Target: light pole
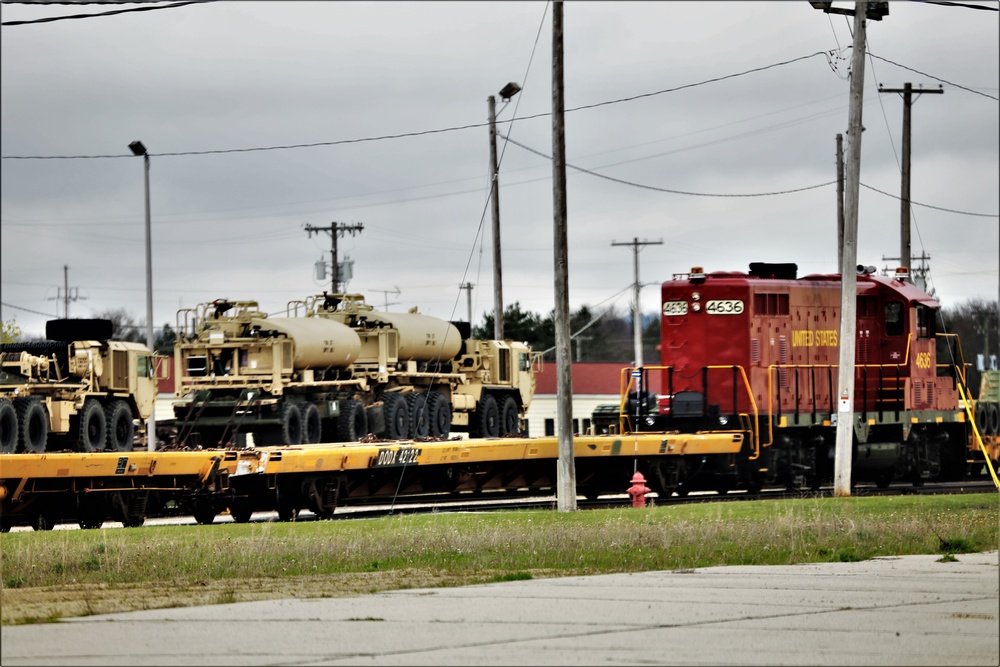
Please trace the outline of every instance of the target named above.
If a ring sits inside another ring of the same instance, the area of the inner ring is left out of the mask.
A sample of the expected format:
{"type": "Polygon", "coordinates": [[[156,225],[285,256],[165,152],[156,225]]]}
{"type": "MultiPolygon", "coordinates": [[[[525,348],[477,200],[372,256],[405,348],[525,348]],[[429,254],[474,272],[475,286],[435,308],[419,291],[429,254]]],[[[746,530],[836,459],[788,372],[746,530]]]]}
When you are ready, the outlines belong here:
{"type": "MultiPolygon", "coordinates": [[[[494,287],[495,292],[494,297],[494,331],[496,340],[504,340],[502,281],[500,238],[500,220],[498,186],[498,164],[496,140],[496,125],[495,96],[491,95],[488,100],[490,131],[489,135],[490,143],[490,163],[492,215],[494,287]]],[[[503,101],[508,101],[522,89],[516,82],[509,82],[498,93],[503,101]]]]}
{"type": "MultiPolygon", "coordinates": [[[[155,350],[155,343],[153,329],[152,282],[151,259],[151,226],[149,172],[150,162],[148,153],[141,141],[136,140],[128,145],[135,156],[142,156],[144,160],[145,222],[146,293],[146,326],[147,346],[151,353],[147,372],[153,372],[154,380],[156,379],[154,360],[155,350]]],[[[147,425],[147,451],[156,451],[155,412],[155,401],[154,408],[151,412],[147,425]]]]}

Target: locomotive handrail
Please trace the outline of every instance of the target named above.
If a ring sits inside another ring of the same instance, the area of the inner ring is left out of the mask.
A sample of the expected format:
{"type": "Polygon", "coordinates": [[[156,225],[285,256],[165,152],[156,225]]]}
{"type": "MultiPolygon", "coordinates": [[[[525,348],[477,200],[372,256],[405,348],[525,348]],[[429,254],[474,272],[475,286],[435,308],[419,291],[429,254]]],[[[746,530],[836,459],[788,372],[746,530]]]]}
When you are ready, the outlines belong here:
{"type": "MultiPolygon", "coordinates": [[[[620,372],[619,432],[624,434],[628,416],[625,408],[633,385],[632,371],[671,371],[673,366],[650,365],[639,368],[635,367],[623,367],[620,372]]],[[[703,367],[702,371],[707,375],[708,370],[728,370],[738,371],[753,410],[753,424],[759,424],[759,413],[745,369],[739,365],[712,365],[703,367]]],[[[754,452],[748,460],[755,460],[759,458],[761,449],[759,429],[753,426],[754,452]]],[[[745,413],[740,413],[734,403],[734,416],[741,421],[745,413]]],[[[734,385],[734,400],[735,402],[737,389],[734,385]]],[[[763,446],[770,446],[773,442],[773,436],[770,442],[763,446]]],[[[641,401],[637,390],[637,402],[641,401]]],[[[707,400],[707,396],[703,398],[707,400]]]]}

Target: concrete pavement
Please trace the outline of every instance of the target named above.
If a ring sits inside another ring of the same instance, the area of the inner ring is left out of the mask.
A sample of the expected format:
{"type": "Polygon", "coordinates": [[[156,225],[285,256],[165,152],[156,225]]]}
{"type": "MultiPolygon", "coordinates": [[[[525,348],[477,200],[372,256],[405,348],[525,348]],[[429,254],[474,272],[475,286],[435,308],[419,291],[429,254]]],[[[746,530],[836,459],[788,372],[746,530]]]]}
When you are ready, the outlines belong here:
{"type": "Polygon", "coordinates": [[[937,555],[904,556],[851,563],[726,567],[508,582],[457,588],[413,589],[355,597],[281,600],[101,615],[53,623],[0,628],[0,664],[5,665],[782,665],[1000,665],[1000,564],[997,552],[957,555],[957,562],[941,562],[937,555]]]}

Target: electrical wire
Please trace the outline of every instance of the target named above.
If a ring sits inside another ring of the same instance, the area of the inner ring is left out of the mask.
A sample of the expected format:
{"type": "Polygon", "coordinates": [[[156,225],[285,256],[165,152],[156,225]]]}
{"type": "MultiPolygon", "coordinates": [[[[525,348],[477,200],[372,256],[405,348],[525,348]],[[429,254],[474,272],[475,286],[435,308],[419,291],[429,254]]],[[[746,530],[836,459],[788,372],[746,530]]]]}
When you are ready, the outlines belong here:
{"type": "MultiPolygon", "coordinates": [[[[13,26],[53,22],[61,20],[93,18],[135,12],[174,8],[194,4],[203,4],[217,0],[189,0],[168,5],[154,6],[145,6],[97,13],[69,15],[28,20],[8,21],[0,23],[4,26],[13,26]]],[[[108,3],[86,2],[72,3],[68,2],[58,4],[119,4],[117,3],[108,3]]],[[[37,4],[39,3],[17,2],[19,3],[5,2],[3,4],[37,4]]]]}

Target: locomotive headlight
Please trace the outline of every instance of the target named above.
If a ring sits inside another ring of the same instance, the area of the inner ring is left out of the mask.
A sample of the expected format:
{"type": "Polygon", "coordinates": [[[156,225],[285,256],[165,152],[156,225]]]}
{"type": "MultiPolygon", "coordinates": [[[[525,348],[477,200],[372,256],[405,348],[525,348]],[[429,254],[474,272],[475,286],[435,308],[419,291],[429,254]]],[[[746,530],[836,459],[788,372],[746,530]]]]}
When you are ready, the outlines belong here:
{"type": "Polygon", "coordinates": [[[698,292],[692,292],[691,297],[692,301],[699,301],[700,299],[700,293],[698,292]]]}
{"type": "Polygon", "coordinates": [[[692,310],[695,312],[699,312],[701,308],[701,307],[699,303],[696,303],[692,304],[692,310]]]}

